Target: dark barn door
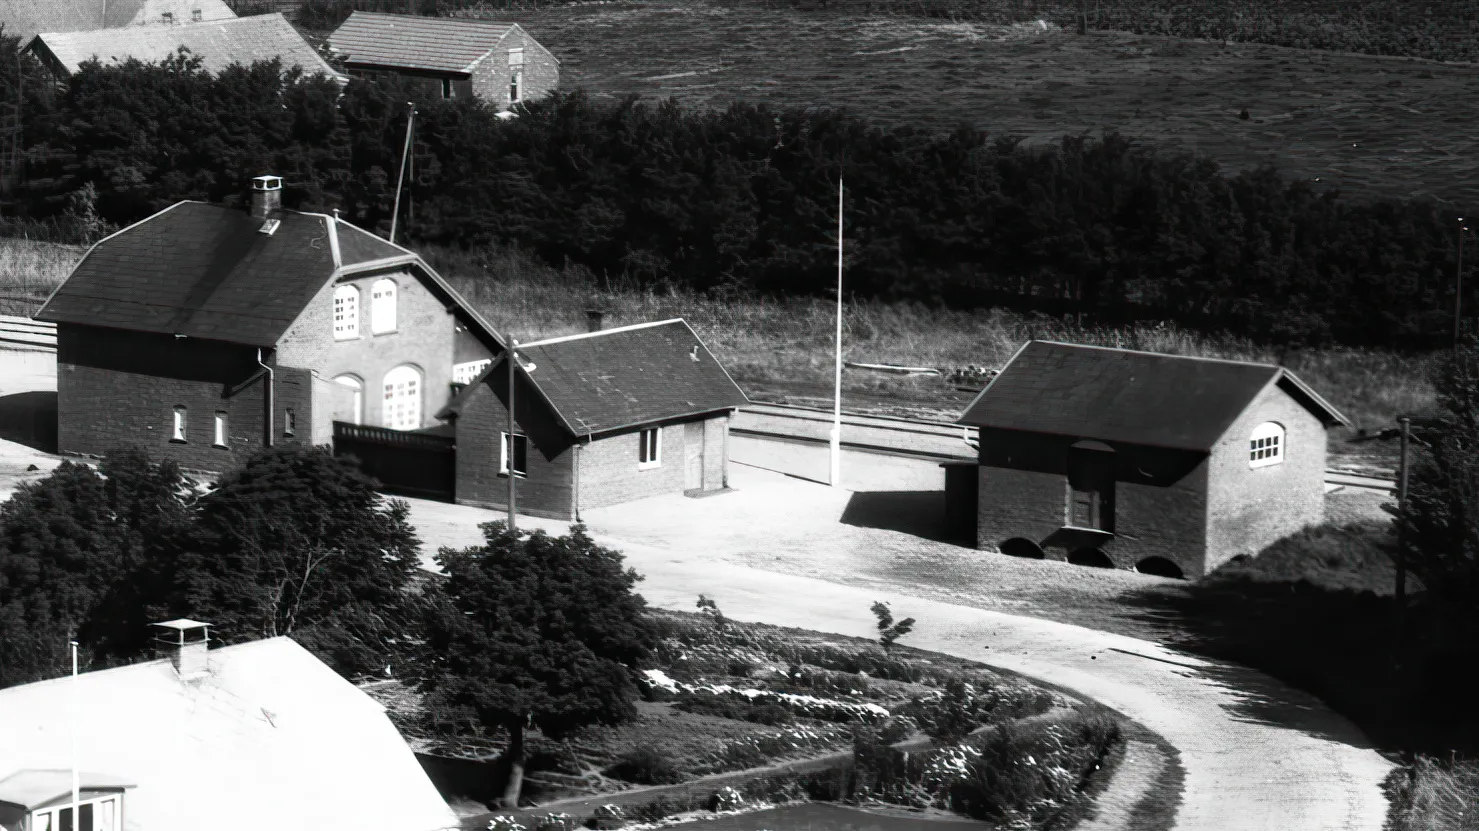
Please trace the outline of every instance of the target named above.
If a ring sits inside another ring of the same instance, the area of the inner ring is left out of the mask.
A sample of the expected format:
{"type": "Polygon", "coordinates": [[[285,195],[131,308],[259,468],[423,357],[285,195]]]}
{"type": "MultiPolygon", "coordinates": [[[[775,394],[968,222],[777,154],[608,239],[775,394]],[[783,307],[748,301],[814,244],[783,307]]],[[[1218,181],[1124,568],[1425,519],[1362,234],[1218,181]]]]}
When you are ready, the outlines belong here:
{"type": "Polygon", "coordinates": [[[1112,448],[1097,442],[1078,442],[1069,449],[1068,466],[1069,502],[1067,524],[1073,527],[1113,532],[1113,508],[1115,473],[1115,456],[1112,448]]]}
{"type": "Polygon", "coordinates": [[[455,498],[455,440],[449,436],[400,431],[335,421],[334,426],[334,456],[351,456],[359,460],[362,470],[380,482],[383,491],[394,494],[452,502],[455,498]]]}

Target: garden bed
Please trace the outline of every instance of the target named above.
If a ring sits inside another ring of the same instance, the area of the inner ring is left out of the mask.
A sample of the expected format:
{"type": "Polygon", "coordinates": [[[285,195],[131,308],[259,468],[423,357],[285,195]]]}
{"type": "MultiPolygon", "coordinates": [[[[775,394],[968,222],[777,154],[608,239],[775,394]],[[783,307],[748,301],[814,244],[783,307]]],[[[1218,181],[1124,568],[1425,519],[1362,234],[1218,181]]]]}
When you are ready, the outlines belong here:
{"type": "MultiPolygon", "coordinates": [[[[609,798],[626,806],[625,816],[651,821],[705,806],[727,788],[752,804],[814,799],[882,800],[919,809],[949,807],[954,798],[943,778],[980,754],[935,748],[975,743],[996,756],[1030,746],[1062,754],[1073,772],[1074,783],[1046,783],[1075,791],[1082,774],[1105,775],[1093,767],[1119,735],[1111,720],[1079,712],[1081,703],[1063,694],[994,672],[979,664],[897,645],[886,651],[876,642],[728,621],[716,613],[692,614],[655,610],[650,613],[662,636],[650,667],[639,673],[637,719],[617,727],[591,727],[560,743],[530,734],[524,819],[562,810],[587,820],[609,798]],[[993,728],[1013,733],[1008,742],[991,738],[993,728]]],[[[364,685],[365,691],[380,701],[453,806],[470,818],[490,810],[500,779],[497,761],[503,737],[485,734],[459,714],[429,711],[413,687],[393,681],[364,685]]]]}

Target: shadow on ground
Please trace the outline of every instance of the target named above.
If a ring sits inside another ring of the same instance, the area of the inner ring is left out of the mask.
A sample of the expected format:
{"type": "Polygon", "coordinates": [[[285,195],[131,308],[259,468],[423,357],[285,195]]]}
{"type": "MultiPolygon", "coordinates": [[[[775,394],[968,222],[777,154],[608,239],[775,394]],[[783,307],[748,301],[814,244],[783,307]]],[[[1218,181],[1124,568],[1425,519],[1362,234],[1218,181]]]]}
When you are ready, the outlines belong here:
{"type": "Polygon", "coordinates": [[[941,491],[880,491],[853,493],[840,520],[844,524],[862,528],[872,528],[892,531],[939,542],[953,542],[948,532],[945,516],[945,494],[941,491]]]}
{"type": "Polygon", "coordinates": [[[55,453],[57,449],[57,393],[53,391],[32,391],[0,396],[0,439],[18,443],[46,453],[55,453]]]}
{"type": "Polygon", "coordinates": [[[1141,624],[1165,632],[1162,642],[1188,652],[1241,666],[1217,666],[1200,671],[1240,692],[1231,709],[1236,718],[1290,728],[1353,746],[1397,750],[1440,750],[1479,745],[1479,718],[1466,693],[1479,678],[1475,656],[1457,656],[1443,648],[1442,625],[1424,614],[1420,591],[1409,595],[1409,612],[1401,635],[1380,525],[1315,529],[1272,547],[1256,558],[1184,586],[1150,588],[1127,593],[1119,599],[1141,624]],[[1369,742],[1342,720],[1317,710],[1320,700],[1363,731],[1369,742]],[[1245,671],[1244,666],[1260,671],[1278,682],[1245,671]]]}

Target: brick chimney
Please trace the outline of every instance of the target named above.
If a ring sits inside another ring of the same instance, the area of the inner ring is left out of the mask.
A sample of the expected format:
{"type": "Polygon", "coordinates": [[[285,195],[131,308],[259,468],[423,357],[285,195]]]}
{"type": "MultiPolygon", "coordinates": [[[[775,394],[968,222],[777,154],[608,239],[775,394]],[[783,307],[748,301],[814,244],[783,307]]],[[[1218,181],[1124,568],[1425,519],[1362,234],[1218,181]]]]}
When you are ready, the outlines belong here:
{"type": "Polygon", "coordinates": [[[588,326],[588,332],[596,332],[601,331],[603,327],[604,311],[596,309],[589,309],[586,311],[588,326]]]}
{"type": "Polygon", "coordinates": [[[157,653],[169,657],[179,676],[183,679],[198,678],[208,673],[209,628],[211,624],[183,618],[152,624],[163,631],[155,638],[157,653]]]}
{"type": "Polygon", "coordinates": [[[281,195],[282,181],[281,177],[269,175],[255,177],[252,181],[252,185],[250,205],[250,215],[255,218],[262,219],[267,219],[271,212],[281,209],[281,195]]]}

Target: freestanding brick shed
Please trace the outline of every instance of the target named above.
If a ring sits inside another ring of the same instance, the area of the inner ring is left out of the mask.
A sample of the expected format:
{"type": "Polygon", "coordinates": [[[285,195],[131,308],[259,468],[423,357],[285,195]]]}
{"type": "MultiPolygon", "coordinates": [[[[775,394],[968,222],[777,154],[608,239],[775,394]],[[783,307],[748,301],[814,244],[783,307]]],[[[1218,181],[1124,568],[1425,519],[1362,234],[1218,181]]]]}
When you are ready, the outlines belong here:
{"type": "Polygon", "coordinates": [[[1201,576],[1239,555],[1254,555],[1276,540],[1323,520],[1327,428],[1350,422],[1291,372],[1279,366],[1036,341],[1024,345],[968,408],[960,421],[980,431],[977,546],[1006,553],[1174,576],[1201,576]]]}
{"type": "MultiPolygon", "coordinates": [[[[522,344],[517,348],[524,366],[533,365],[532,371],[519,370],[515,379],[515,433],[512,451],[518,512],[567,520],[579,520],[581,511],[668,493],[718,491],[727,487],[728,423],[731,412],[749,400],[689,326],[680,318],[522,344]]],[[[456,501],[505,509],[510,449],[507,431],[508,364],[502,354],[437,415],[452,422],[457,447],[456,501]]]]}

